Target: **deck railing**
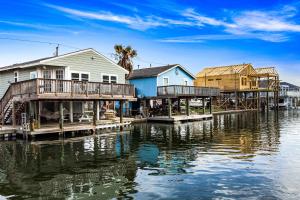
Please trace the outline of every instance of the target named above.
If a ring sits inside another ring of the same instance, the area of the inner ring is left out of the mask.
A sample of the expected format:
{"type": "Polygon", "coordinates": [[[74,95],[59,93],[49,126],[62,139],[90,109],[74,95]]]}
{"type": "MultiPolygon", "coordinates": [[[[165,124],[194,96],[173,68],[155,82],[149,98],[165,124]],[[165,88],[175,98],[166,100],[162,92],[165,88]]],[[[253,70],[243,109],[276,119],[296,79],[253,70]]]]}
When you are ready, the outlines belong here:
{"type": "Polygon", "coordinates": [[[221,91],[217,88],[202,87],[190,86],[174,85],[170,85],[168,86],[158,86],[157,89],[157,95],[160,96],[180,96],[185,97],[183,96],[199,97],[203,97],[218,96],[220,92],[221,91]]]}
{"type": "Polygon", "coordinates": [[[68,98],[95,97],[108,96],[131,97],[135,97],[135,90],[133,85],[125,84],[105,83],[97,82],[77,81],[67,80],[45,79],[34,79],[13,83],[11,84],[2,98],[0,102],[0,110],[2,111],[3,109],[12,98],[17,96],[22,98],[23,97],[47,97],[52,98],[50,97],[60,96],[64,98],[68,98]]]}

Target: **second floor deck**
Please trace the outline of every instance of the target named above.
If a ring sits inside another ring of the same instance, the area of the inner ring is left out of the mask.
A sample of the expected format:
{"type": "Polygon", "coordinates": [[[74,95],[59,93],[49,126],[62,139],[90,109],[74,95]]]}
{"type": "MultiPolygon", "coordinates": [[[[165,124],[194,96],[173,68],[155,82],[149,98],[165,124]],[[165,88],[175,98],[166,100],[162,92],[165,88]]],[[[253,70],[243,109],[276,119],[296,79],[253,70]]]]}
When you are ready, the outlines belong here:
{"type": "Polygon", "coordinates": [[[78,81],[68,80],[46,79],[34,79],[20,82],[12,83],[4,95],[2,99],[2,103],[7,101],[13,97],[18,97],[25,100],[66,100],[90,100],[94,99],[113,100],[135,100],[135,90],[133,85],[127,84],[120,84],[110,83],[96,82],[78,81]]]}

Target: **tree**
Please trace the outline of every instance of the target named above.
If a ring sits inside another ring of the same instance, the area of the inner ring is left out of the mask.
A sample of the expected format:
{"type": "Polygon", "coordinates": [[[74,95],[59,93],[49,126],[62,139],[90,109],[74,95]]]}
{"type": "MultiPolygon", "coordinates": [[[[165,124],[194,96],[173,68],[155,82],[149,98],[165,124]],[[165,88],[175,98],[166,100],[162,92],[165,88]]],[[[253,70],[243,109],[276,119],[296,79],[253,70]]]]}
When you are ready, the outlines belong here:
{"type": "Polygon", "coordinates": [[[115,52],[115,57],[118,62],[118,65],[122,66],[125,69],[129,71],[129,73],[131,73],[133,69],[133,64],[132,59],[137,56],[137,51],[131,48],[133,47],[129,46],[126,47],[122,45],[118,45],[118,44],[114,46],[115,52]]]}

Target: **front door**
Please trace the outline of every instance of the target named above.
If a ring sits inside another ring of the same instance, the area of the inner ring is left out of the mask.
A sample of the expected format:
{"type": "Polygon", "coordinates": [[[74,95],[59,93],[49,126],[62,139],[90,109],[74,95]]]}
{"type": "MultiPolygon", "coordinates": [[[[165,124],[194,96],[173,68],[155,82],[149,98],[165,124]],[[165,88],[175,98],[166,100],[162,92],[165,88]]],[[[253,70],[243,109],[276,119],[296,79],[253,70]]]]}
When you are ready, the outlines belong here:
{"type": "Polygon", "coordinates": [[[62,93],[64,91],[64,87],[63,87],[64,85],[62,80],[64,80],[64,71],[63,69],[59,69],[57,70],[56,71],[56,80],[58,80],[57,82],[56,89],[57,87],[57,92],[62,93]]]}
{"type": "Polygon", "coordinates": [[[51,70],[45,70],[43,71],[44,85],[44,92],[49,93],[51,92],[51,70]]]}

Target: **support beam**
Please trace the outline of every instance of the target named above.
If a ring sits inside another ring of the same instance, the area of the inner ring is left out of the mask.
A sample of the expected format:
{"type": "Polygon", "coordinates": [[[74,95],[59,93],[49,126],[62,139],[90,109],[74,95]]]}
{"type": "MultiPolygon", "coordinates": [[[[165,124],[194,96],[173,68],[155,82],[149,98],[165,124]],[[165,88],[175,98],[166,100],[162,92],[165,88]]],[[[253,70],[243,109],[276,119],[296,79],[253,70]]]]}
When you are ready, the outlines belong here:
{"type": "Polygon", "coordinates": [[[209,105],[210,110],[210,114],[212,114],[212,97],[210,97],[210,107],[209,105]]]}
{"type": "Polygon", "coordinates": [[[186,115],[189,116],[190,114],[190,107],[189,105],[190,101],[189,103],[190,99],[188,98],[186,98],[186,115]]]}
{"type": "Polygon", "coordinates": [[[73,109],[74,111],[73,106],[73,101],[70,101],[69,108],[69,119],[72,124],[74,122],[74,118],[73,115],[74,117],[74,113],[73,109]]]}
{"type": "Polygon", "coordinates": [[[33,121],[34,117],[34,103],[31,101],[29,101],[29,119],[30,127],[30,131],[34,131],[34,119],[33,121]]]}
{"type": "Polygon", "coordinates": [[[178,98],[177,101],[177,107],[179,114],[181,113],[180,100],[180,98],[178,98]]]}
{"type": "Polygon", "coordinates": [[[100,119],[100,102],[98,99],[96,102],[96,120],[99,121],[100,119]]]}
{"type": "Polygon", "coordinates": [[[269,111],[269,92],[267,92],[266,96],[266,100],[267,112],[269,111]]]}
{"type": "Polygon", "coordinates": [[[41,101],[37,101],[35,102],[36,108],[35,110],[36,114],[35,112],[36,122],[36,127],[39,129],[41,126],[41,111],[42,103],[41,101]]]}
{"type": "Polygon", "coordinates": [[[172,101],[169,97],[168,102],[168,117],[171,118],[172,114],[172,101]]]}
{"type": "Polygon", "coordinates": [[[238,92],[236,90],[235,95],[235,110],[238,110],[238,92]]]}
{"type": "Polygon", "coordinates": [[[256,101],[258,102],[257,109],[259,112],[261,109],[261,96],[259,91],[258,90],[257,96],[258,100],[256,101]]]}
{"type": "Polygon", "coordinates": [[[14,101],[12,101],[12,125],[15,129],[16,125],[16,106],[14,101]]]}
{"type": "Polygon", "coordinates": [[[120,112],[119,110],[120,114],[120,123],[123,123],[123,106],[124,102],[122,99],[120,102],[120,112]]]}
{"type": "Polygon", "coordinates": [[[205,106],[206,108],[206,98],[202,98],[203,114],[205,114],[206,110],[205,106]]]}
{"type": "MultiPolygon", "coordinates": [[[[100,102],[96,100],[94,100],[93,103],[93,126],[96,126],[97,122],[97,110],[98,112],[97,107],[97,102],[100,102]]],[[[99,107],[99,104],[98,105],[99,107]]]]}

